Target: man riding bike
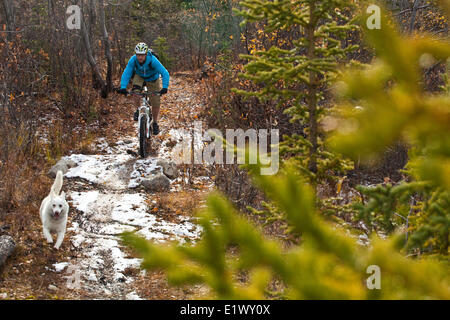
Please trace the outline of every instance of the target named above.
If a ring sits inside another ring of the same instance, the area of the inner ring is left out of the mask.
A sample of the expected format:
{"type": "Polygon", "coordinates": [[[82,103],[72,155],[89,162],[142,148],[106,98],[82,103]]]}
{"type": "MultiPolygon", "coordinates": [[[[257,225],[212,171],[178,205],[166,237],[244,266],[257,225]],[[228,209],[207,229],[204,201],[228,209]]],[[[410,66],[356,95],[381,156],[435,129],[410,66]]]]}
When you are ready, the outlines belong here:
{"type": "MultiPolygon", "coordinates": [[[[152,129],[153,135],[157,135],[159,133],[158,118],[160,107],[160,96],[167,93],[170,77],[167,70],[151,52],[145,43],[138,43],[135,48],[135,52],[136,54],[131,57],[122,75],[120,88],[117,92],[124,94],[128,94],[126,88],[131,78],[133,77],[133,90],[141,91],[144,85],[146,84],[148,89],[153,92],[159,91],[160,95],[152,95],[149,99],[152,107],[152,129]],[[160,91],[160,76],[162,76],[162,88],[160,91]]],[[[138,120],[139,113],[138,108],[134,114],[134,121],[138,120]]]]}

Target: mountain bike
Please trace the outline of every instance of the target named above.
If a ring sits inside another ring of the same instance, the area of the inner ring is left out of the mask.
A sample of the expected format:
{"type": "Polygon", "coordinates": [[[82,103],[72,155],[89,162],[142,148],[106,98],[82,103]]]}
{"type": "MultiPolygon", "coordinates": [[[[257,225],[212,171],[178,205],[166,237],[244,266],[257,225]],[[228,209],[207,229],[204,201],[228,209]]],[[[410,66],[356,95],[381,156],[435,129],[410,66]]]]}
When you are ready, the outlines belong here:
{"type": "Polygon", "coordinates": [[[142,92],[138,92],[134,91],[129,92],[130,95],[137,95],[142,96],[141,104],[139,108],[138,124],[139,126],[138,130],[139,144],[139,154],[142,158],[146,158],[149,153],[149,148],[151,145],[151,141],[152,129],[151,131],[150,126],[152,118],[151,106],[149,102],[149,96],[156,95],[160,95],[160,91],[154,92],[148,92],[146,87],[144,84],[142,92]]]}

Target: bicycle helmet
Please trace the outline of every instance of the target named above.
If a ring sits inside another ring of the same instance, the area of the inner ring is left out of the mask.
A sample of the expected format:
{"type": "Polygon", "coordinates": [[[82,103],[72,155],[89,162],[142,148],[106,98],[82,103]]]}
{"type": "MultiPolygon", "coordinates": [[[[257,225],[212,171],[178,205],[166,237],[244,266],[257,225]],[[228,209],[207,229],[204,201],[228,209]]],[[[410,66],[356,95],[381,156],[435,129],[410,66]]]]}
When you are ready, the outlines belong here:
{"type": "Polygon", "coordinates": [[[138,43],[135,48],[135,53],[138,54],[147,54],[148,50],[148,48],[147,44],[146,44],[142,42],[140,43],[138,43]]]}

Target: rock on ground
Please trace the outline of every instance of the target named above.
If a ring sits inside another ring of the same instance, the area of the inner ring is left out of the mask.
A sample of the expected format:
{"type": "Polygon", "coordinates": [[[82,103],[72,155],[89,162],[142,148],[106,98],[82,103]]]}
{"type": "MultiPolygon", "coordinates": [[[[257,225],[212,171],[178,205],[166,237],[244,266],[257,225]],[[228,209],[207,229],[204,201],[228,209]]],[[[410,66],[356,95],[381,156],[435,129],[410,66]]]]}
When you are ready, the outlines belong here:
{"type": "Polygon", "coordinates": [[[68,172],[69,168],[72,168],[76,166],[77,164],[73,161],[69,159],[61,159],[48,171],[47,175],[51,178],[55,178],[58,171],[61,170],[63,173],[64,174],[68,172]]]}
{"type": "Polygon", "coordinates": [[[165,175],[161,173],[158,173],[152,177],[145,179],[141,181],[141,185],[147,190],[151,192],[166,191],[170,190],[170,182],[169,178],[165,175]]]}
{"type": "Polygon", "coordinates": [[[178,171],[177,167],[175,163],[160,159],[159,161],[158,159],[157,165],[162,167],[163,173],[170,179],[174,179],[178,177],[178,171]]]}
{"type": "Polygon", "coordinates": [[[4,264],[7,259],[14,251],[16,246],[14,241],[12,237],[7,235],[2,235],[4,236],[0,236],[0,267],[4,264]]]}
{"type": "Polygon", "coordinates": [[[54,285],[50,284],[48,287],[48,289],[53,291],[57,291],[59,289],[54,285]]]}

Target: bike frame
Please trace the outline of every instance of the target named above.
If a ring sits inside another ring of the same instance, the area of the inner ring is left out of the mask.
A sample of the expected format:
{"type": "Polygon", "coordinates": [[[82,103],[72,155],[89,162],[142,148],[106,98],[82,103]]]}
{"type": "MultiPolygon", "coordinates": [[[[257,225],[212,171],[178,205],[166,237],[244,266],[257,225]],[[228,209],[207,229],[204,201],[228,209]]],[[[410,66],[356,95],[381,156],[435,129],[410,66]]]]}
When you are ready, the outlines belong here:
{"type": "Polygon", "coordinates": [[[148,92],[147,88],[145,85],[143,88],[143,92],[130,92],[130,94],[138,95],[142,96],[141,104],[139,108],[139,112],[138,123],[140,125],[142,116],[145,116],[147,125],[146,136],[147,139],[150,138],[151,132],[150,127],[150,123],[152,119],[152,115],[151,113],[152,111],[151,106],[148,101],[148,97],[151,95],[159,95],[159,92],[148,92]]]}
{"type": "MultiPolygon", "coordinates": [[[[139,153],[143,159],[147,156],[148,152],[147,148],[150,146],[151,142],[151,133],[150,124],[152,120],[152,108],[149,102],[149,96],[154,95],[161,95],[160,92],[148,92],[146,84],[143,88],[143,92],[127,92],[124,94],[138,95],[142,97],[141,104],[139,108],[138,125],[139,149],[139,153]],[[146,117],[144,123],[141,124],[142,117],[146,117]],[[141,134],[141,131],[143,131],[145,125],[145,133],[141,134]]],[[[119,92],[119,89],[115,89],[115,91],[119,92]]]]}

